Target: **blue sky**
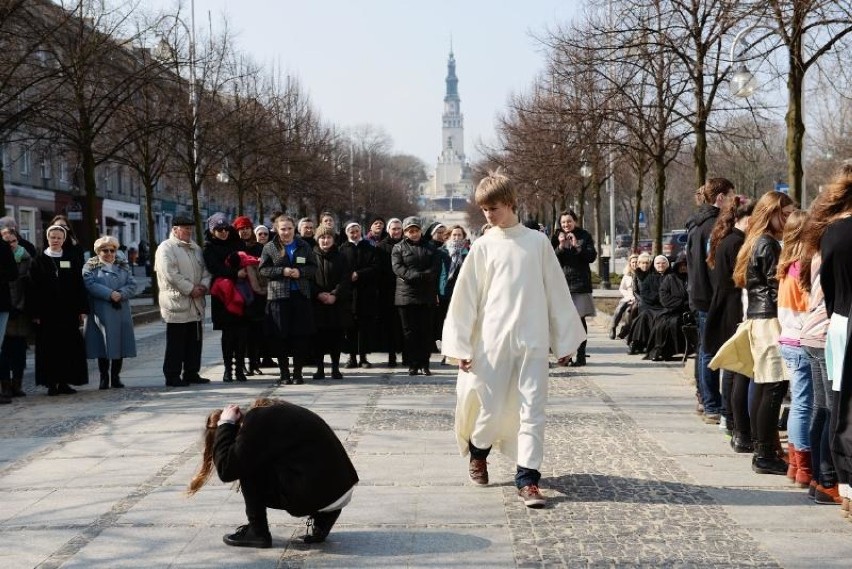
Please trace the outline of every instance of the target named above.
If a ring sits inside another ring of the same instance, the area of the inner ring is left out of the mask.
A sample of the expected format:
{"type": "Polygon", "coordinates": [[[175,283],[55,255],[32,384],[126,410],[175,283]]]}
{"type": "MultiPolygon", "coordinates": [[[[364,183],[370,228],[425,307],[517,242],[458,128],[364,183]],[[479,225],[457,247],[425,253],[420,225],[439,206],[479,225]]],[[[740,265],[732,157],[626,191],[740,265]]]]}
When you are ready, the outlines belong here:
{"type": "MultiPolygon", "coordinates": [[[[196,25],[206,27],[208,10],[212,15],[215,28],[225,14],[241,49],[261,62],[280,64],[282,70],[298,77],[323,117],[343,127],[369,123],[382,127],[393,139],[395,151],[412,154],[432,165],[440,150],[440,127],[448,51],[451,34],[456,59],[468,157],[476,159],[475,146],[478,140],[493,141],[495,116],[503,109],[511,92],[525,90],[544,65],[542,47],[530,34],[541,34],[546,27],[569,21],[579,8],[580,0],[530,0],[526,1],[484,0],[300,0],[196,0],[196,25]]],[[[170,0],[141,0],[144,5],[156,8],[174,6],[170,0]]],[[[183,2],[188,14],[189,0],[183,2]]]]}

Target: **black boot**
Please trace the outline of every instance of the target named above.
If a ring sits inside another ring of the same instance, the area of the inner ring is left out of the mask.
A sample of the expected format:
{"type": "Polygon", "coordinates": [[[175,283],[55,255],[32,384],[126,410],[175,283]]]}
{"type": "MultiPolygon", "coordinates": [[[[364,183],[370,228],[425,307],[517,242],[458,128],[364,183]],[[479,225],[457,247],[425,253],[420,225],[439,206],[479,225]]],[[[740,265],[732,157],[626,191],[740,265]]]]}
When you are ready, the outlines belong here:
{"type": "Polygon", "coordinates": [[[99,386],[99,390],[104,390],[109,389],[110,385],[109,368],[109,360],[105,358],[98,358],[98,364],[100,377],[99,386]]]}
{"type": "Polygon", "coordinates": [[[759,474],[771,474],[784,476],[787,472],[788,466],[778,455],[774,444],[757,443],[756,447],[756,451],[753,457],[752,464],[753,471],[759,474]]]}
{"type": "Polygon", "coordinates": [[[283,384],[291,385],[293,382],[290,375],[288,359],[285,357],[279,357],[279,378],[277,382],[279,386],[283,384]]]}
{"type": "Polygon", "coordinates": [[[302,371],[303,371],[303,362],[301,358],[294,357],[293,366],[293,378],[295,383],[300,385],[304,383],[302,371]]]}
{"type": "Polygon", "coordinates": [[[22,397],[27,395],[22,388],[22,376],[16,376],[15,377],[13,373],[13,378],[11,384],[12,397],[22,397]]]}
{"type": "Polygon", "coordinates": [[[120,374],[122,367],[123,363],[123,359],[115,359],[111,361],[110,384],[112,388],[124,388],[125,386],[120,379],[120,374]]]}
{"type": "Polygon", "coordinates": [[[226,383],[230,383],[234,381],[234,377],[232,368],[234,367],[234,361],[230,358],[225,358],[225,373],[222,374],[222,380],[226,383]]]}
{"type": "Polygon", "coordinates": [[[397,365],[397,354],[395,353],[391,353],[389,354],[388,363],[388,367],[391,368],[395,368],[397,365]]]}
{"type": "Polygon", "coordinates": [[[13,396],[11,381],[9,380],[2,380],[0,383],[0,404],[8,404],[12,402],[11,399],[13,396]]]}
{"type": "Polygon", "coordinates": [[[746,437],[739,433],[735,432],[731,437],[730,446],[737,453],[749,453],[754,451],[754,447],[749,437],[746,437]]]}
{"type": "Polygon", "coordinates": [[[431,376],[432,374],[429,367],[430,363],[429,360],[426,360],[424,365],[420,366],[422,371],[425,376],[431,376]]]}
{"type": "Polygon", "coordinates": [[[313,375],[313,379],[317,380],[318,379],[325,379],[324,366],[324,355],[318,353],[317,358],[317,371],[313,375]]]}
{"type": "Polygon", "coordinates": [[[336,353],[332,353],[330,357],[331,361],[332,370],[331,375],[332,379],[343,379],[343,376],[340,370],[340,353],[338,352],[336,353]]]}
{"type": "Polygon", "coordinates": [[[355,355],[351,354],[347,363],[345,366],[346,369],[353,369],[358,367],[358,363],[355,355]]]}
{"type": "Polygon", "coordinates": [[[334,525],[342,510],[335,510],[330,512],[318,512],[309,517],[307,523],[307,532],[303,539],[306,544],[324,542],[334,525]]]}
{"type": "Polygon", "coordinates": [[[224,543],[231,546],[242,547],[265,548],[270,548],[272,544],[271,537],[268,528],[264,531],[248,524],[238,527],[234,534],[226,534],[223,538],[224,543]]]}

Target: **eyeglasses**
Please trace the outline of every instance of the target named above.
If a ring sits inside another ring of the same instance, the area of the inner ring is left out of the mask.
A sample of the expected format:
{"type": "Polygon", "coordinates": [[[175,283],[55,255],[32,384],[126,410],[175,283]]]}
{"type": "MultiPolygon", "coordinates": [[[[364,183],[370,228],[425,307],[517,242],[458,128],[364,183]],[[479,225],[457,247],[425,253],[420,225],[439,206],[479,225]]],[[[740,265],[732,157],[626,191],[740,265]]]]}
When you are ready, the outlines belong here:
{"type": "Polygon", "coordinates": [[[213,230],[215,232],[226,232],[228,231],[228,227],[226,226],[222,226],[224,227],[218,227],[213,230]]]}
{"type": "Polygon", "coordinates": [[[117,251],[114,249],[101,249],[100,252],[104,253],[113,254],[117,251]]]}

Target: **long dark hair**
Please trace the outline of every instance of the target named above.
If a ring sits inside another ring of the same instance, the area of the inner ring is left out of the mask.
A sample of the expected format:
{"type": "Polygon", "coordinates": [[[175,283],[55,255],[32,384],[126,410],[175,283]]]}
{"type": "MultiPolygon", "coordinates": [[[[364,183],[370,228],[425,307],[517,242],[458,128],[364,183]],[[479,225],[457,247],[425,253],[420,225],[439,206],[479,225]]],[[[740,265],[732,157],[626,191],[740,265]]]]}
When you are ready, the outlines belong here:
{"type": "Polygon", "coordinates": [[[805,290],[810,291],[811,285],[811,259],[820,249],[820,241],[828,225],[843,215],[852,211],[852,164],[845,164],[828,185],[826,189],[815,199],[811,206],[810,216],[804,227],[802,238],[803,243],[799,278],[802,286],[805,290]]]}
{"type": "Polygon", "coordinates": [[[744,196],[739,195],[735,195],[726,201],[712,229],[709,242],[710,244],[706,262],[709,268],[715,268],[715,256],[717,248],[723,239],[732,232],[736,223],[745,217],[751,216],[755,203],[744,196]]]}

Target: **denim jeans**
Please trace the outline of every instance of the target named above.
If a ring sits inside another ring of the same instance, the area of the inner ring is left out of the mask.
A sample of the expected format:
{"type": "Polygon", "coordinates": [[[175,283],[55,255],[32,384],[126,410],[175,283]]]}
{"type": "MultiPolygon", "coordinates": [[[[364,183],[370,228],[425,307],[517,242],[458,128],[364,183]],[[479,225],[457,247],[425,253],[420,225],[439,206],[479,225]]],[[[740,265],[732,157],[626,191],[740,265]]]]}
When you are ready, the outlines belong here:
{"type": "Polygon", "coordinates": [[[541,473],[537,470],[523,467],[518,465],[515,479],[516,487],[519,489],[529,485],[538,485],[541,477],[541,473]]]}
{"type": "Polygon", "coordinates": [[[810,427],[810,443],[812,456],[813,478],[820,484],[826,487],[832,487],[837,483],[837,476],[829,446],[831,410],[834,394],[827,375],[824,349],[808,347],[804,348],[810,360],[814,394],[812,419],[810,427]]]}
{"type": "Polygon", "coordinates": [[[811,445],[809,432],[812,418],[812,412],[814,393],[810,362],[804,348],[782,344],[779,349],[788,372],[790,380],[791,402],[788,424],[788,435],[789,441],[798,451],[811,451],[811,445]]]}
{"type": "Polygon", "coordinates": [[[699,340],[698,353],[696,359],[696,363],[698,370],[698,386],[704,408],[704,413],[708,415],[713,414],[720,414],[724,412],[720,389],[719,370],[709,370],[708,365],[714,354],[705,352],[703,346],[703,338],[705,330],[707,317],[707,312],[698,311],[698,328],[699,340]]]}

